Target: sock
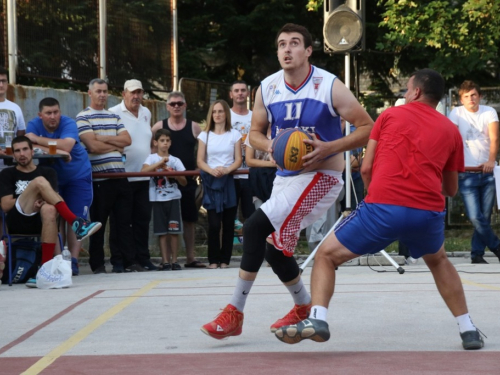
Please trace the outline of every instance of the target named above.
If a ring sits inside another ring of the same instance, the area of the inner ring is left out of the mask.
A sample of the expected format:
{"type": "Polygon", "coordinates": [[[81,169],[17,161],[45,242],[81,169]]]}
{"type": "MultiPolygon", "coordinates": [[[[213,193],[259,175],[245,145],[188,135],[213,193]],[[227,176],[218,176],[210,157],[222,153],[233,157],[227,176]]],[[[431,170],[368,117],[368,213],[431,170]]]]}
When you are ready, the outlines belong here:
{"type": "Polygon", "coordinates": [[[54,252],[56,244],[54,243],[47,243],[43,242],[42,245],[42,258],[41,263],[43,264],[52,259],[54,255],[54,252]]]}
{"type": "Polygon", "coordinates": [[[321,320],[326,321],[328,309],[325,307],[317,305],[314,305],[311,309],[309,316],[309,318],[321,320]]]}
{"type": "Polygon", "coordinates": [[[296,284],[288,286],[286,286],[288,290],[292,296],[295,304],[299,305],[303,305],[308,304],[311,302],[311,298],[309,294],[303,284],[302,279],[299,279],[299,280],[296,284]]]}
{"type": "Polygon", "coordinates": [[[61,201],[55,204],[56,211],[57,210],[61,217],[63,217],[65,221],[71,225],[72,225],[75,220],[77,217],[70,210],[64,201],[61,201]]]}
{"type": "Polygon", "coordinates": [[[239,277],[238,278],[235,289],[232,297],[229,303],[234,306],[241,312],[243,312],[245,306],[246,300],[254,282],[255,281],[250,281],[244,280],[239,277]]]}
{"type": "Polygon", "coordinates": [[[468,313],[456,317],[459,328],[460,333],[463,333],[467,331],[475,331],[476,329],[468,313]]]}

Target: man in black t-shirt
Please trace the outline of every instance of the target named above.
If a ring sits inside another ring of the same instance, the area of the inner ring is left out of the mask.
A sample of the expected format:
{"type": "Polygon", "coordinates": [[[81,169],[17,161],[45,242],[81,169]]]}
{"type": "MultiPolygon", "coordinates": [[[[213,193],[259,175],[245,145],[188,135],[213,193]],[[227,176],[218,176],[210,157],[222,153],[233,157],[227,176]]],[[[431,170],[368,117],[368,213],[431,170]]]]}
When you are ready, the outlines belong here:
{"type": "Polygon", "coordinates": [[[42,264],[49,260],[53,257],[57,238],[57,214],[61,215],[72,227],[78,240],[82,240],[97,231],[101,227],[101,223],[95,222],[89,222],[81,218],[76,217],[69,209],[64,201],[57,192],[57,176],[55,171],[50,167],[36,166],[33,162],[33,145],[29,138],[20,135],[11,142],[16,166],[5,169],[0,172],[0,194],[2,210],[7,214],[6,222],[9,233],[22,234],[41,234],[42,246],[42,264]]]}

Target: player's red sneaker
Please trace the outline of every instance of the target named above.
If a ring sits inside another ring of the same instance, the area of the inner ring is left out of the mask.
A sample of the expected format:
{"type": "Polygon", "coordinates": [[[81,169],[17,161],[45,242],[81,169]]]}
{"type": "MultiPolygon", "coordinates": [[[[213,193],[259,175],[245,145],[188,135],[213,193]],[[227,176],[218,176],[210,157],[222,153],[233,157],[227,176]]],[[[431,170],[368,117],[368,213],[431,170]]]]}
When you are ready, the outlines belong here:
{"type": "Polygon", "coordinates": [[[202,332],[216,339],[223,339],[230,336],[236,336],[242,334],[242,329],[244,314],[236,309],[232,304],[228,304],[222,311],[213,321],[206,324],[201,327],[202,332]]]}
{"type": "Polygon", "coordinates": [[[303,320],[308,318],[312,306],[310,302],[309,304],[299,305],[295,304],[291,311],[286,315],[282,318],[277,320],[274,324],[272,324],[270,328],[271,332],[275,332],[275,331],[283,326],[293,325],[303,320]]]}

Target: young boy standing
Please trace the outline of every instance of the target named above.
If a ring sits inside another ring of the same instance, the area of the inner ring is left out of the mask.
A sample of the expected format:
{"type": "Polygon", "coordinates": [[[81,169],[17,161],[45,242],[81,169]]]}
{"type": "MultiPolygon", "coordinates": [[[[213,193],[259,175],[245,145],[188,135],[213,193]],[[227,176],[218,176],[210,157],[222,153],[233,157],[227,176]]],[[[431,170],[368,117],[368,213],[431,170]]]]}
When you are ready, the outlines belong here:
{"type": "MultiPolygon", "coordinates": [[[[183,233],[180,204],[181,193],[178,188],[177,183],[184,186],[188,183],[184,176],[178,176],[171,178],[164,176],[151,177],[150,182],[149,198],[153,206],[153,230],[154,234],[159,236],[160,248],[162,256],[162,264],[159,270],[181,270],[181,267],[177,261],[178,236],[183,233]],[[167,254],[167,243],[170,239],[170,250],[167,254]]],[[[149,155],[143,165],[141,171],[149,172],[170,171],[186,171],[183,164],[177,157],[168,154],[171,143],[170,132],[166,129],[160,129],[155,133],[153,144],[158,149],[157,153],[149,155]]]]}

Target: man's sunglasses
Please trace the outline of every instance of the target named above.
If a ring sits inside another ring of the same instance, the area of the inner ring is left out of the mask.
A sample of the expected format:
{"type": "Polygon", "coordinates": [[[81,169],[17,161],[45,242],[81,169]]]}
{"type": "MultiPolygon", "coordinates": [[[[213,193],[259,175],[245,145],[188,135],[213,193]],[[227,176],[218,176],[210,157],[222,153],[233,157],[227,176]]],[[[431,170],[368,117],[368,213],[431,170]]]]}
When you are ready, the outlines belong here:
{"type": "Polygon", "coordinates": [[[171,102],[167,104],[172,107],[177,107],[175,106],[179,107],[183,106],[185,103],[181,101],[177,102],[171,102]]]}

